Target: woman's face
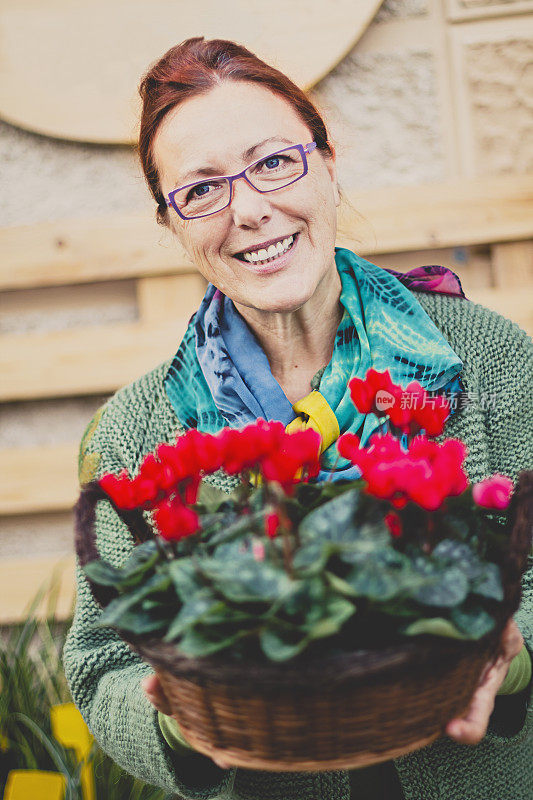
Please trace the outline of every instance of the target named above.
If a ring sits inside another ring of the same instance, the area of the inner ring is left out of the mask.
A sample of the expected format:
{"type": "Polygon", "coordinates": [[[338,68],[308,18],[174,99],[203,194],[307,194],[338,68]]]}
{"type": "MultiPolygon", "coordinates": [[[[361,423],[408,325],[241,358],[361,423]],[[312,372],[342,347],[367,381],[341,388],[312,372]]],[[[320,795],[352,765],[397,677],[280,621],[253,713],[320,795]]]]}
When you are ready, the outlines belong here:
{"type": "MultiPolygon", "coordinates": [[[[336,280],[334,249],[336,229],[336,207],[339,202],[334,161],[315,149],[308,157],[308,173],[293,184],[267,194],[259,193],[242,178],[234,182],[232,204],[212,216],[184,221],[169,207],[170,226],[203,276],[237,304],[264,312],[291,312],[300,308],[331,280],[336,280]],[[292,236],[294,240],[288,252],[263,264],[246,260],[244,254],[259,251],[273,242],[282,242],[292,236]]],[[[230,175],[240,172],[251,163],[291,144],[307,144],[313,140],[310,131],[288,102],[257,84],[240,82],[223,82],[208,92],[185,101],[164,119],[154,140],[154,156],[165,197],[172,189],[203,179],[208,168],[212,175],[230,175]]]]}

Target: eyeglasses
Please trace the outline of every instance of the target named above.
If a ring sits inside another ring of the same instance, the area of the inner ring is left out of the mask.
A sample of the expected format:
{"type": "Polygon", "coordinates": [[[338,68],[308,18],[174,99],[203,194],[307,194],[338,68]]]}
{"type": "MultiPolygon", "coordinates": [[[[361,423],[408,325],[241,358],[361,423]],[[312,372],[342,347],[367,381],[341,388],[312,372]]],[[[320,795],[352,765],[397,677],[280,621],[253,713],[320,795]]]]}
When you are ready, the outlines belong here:
{"type": "Polygon", "coordinates": [[[269,155],[253,163],[240,173],[229,176],[219,176],[180,187],[170,192],[166,200],[167,206],[172,207],[182,219],[187,220],[200,218],[217,213],[230,205],[233,194],[233,182],[242,177],[256,190],[261,193],[268,193],[288,186],[306,175],[308,171],[307,157],[317,146],[316,141],[305,145],[299,144],[290,146],[269,155]]]}

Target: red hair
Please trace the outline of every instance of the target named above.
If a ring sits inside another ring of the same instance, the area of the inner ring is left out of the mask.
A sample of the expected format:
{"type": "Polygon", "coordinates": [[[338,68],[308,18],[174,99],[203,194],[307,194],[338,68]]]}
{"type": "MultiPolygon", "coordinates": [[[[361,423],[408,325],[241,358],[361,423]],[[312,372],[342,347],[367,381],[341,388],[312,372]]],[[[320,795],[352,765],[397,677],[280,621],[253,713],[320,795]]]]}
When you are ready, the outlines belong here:
{"type": "Polygon", "coordinates": [[[328,133],[321,115],[306,94],[284,74],[261,60],[246,48],[231,41],[218,39],[207,41],[202,37],[189,39],[173,47],[152,66],[143,78],[139,88],[142,101],[142,110],[139,140],[139,154],[143,170],[151,193],[157,204],[157,221],[164,225],[168,220],[168,209],[160,187],[159,175],[153,155],[153,141],[160,124],[168,113],[186,99],[207,92],[223,81],[237,81],[258,83],[289,102],[310,131],[318,149],[332,157],[333,149],[328,140],[328,133]]]}

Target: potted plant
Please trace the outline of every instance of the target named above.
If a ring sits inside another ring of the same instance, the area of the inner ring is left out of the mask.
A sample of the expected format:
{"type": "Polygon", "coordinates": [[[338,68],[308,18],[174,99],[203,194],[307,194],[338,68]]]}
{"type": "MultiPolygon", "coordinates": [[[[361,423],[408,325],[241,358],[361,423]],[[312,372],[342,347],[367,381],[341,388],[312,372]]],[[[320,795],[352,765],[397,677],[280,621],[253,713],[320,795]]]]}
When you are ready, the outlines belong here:
{"type": "Polygon", "coordinates": [[[498,474],[472,487],[463,468],[467,448],[457,439],[438,440],[450,410],[446,398],[429,396],[415,381],[405,389],[392,383],[389,374],[369,370],[365,380],[351,380],[352,400],[362,413],[376,413],[384,424],[364,448],[352,433],[338,439],[339,457],[360,468],[358,480],[315,481],[320,469],[320,437],[311,429],[288,434],[280,423],[260,421],[241,430],[225,429],[215,436],[191,430],[145,457],[137,476],[107,474],[84,488],[77,505],[77,550],[94,593],[104,609],[97,625],[113,627],[158,673],[176,718],[190,743],[206,755],[222,755],[231,763],[252,768],[282,770],[319,770],[351,768],[395,757],[430,743],[441,734],[447,721],[465,710],[486,660],[495,654],[503,625],[518,606],[528,544],[528,515],[517,511],[531,495],[531,474],[522,473],[520,490],[512,495],[512,481],[498,474]],[[95,506],[101,499],[111,503],[137,542],[128,560],[119,568],[99,559],[95,541],[95,506]],[[242,479],[232,495],[202,491],[202,479],[221,469],[242,479]],[[378,402],[384,391],[397,400],[391,405],[378,402]]]}

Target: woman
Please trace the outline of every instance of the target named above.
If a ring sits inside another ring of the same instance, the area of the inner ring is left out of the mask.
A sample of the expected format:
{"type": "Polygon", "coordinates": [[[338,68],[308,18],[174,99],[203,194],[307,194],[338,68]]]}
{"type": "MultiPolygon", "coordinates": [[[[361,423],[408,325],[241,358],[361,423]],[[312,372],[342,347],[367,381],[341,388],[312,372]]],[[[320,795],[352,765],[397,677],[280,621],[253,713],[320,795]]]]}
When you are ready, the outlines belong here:
{"type": "MultiPolygon", "coordinates": [[[[530,437],[524,431],[533,414],[527,414],[527,369],[531,370],[531,342],[518,326],[464,299],[457,280],[445,270],[419,271],[406,278],[378,268],[347,250],[335,250],[336,210],[339,203],[334,154],[323,120],[305,95],[287,78],[232,42],[192,39],[170,50],[148,73],[142,83],[141,159],[160,222],[169,227],[210,285],[203,302],[192,320],[175,358],[119,392],[102,409],[81,449],[97,456],[99,474],[127,467],[134,474],[145,454],[190,426],[211,432],[229,424],[237,427],[261,416],[291,422],[296,413],[315,422],[323,433],[323,467],[331,469],[338,432],[357,429],[365,442],[378,425],[374,417],[359,418],[348,401],[347,382],[354,375],[364,375],[368,367],[387,368],[403,385],[415,376],[428,390],[468,391],[470,402],[451,417],[445,433],[464,439],[470,451],[466,467],[473,482],[499,470],[513,478],[533,461],[530,437]],[[498,393],[495,404],[484,409],[481,398],[498,393]]],[[[449,722],[446,736],[420,752],[365,770],[318,773],[267,773],[219,765],[190,748],[173,720],[157,678],[113,633],[89,628],[99,613],[80,574],[77,612],[65,649],[65,667],[73,695],[95,737],[118,763],[145,780],[191,798],[314,800],[364,798],[527,798],[533,781],[529,738],[533,722],[530,707],[523,720],[530,689],[530,657],[515,621],[506,626],[499,662],[488,666],[465,717],[449,722]],[[485,734],[496,696],[505,678],[505,692],[518,688],[513,735],[485,734]]],[[[132,544],[111,508],[100,504],[97,518],[101,556],[120,564],[132,544]]],[[[533,633],[525,602],[516,616],[531,652],[533,633]]],[[[227,491],[233,483],[218,475],[211,483],[227,491]]],[[[531,603],[533,580],[531,570],[524,583],[531,603]]]]}

